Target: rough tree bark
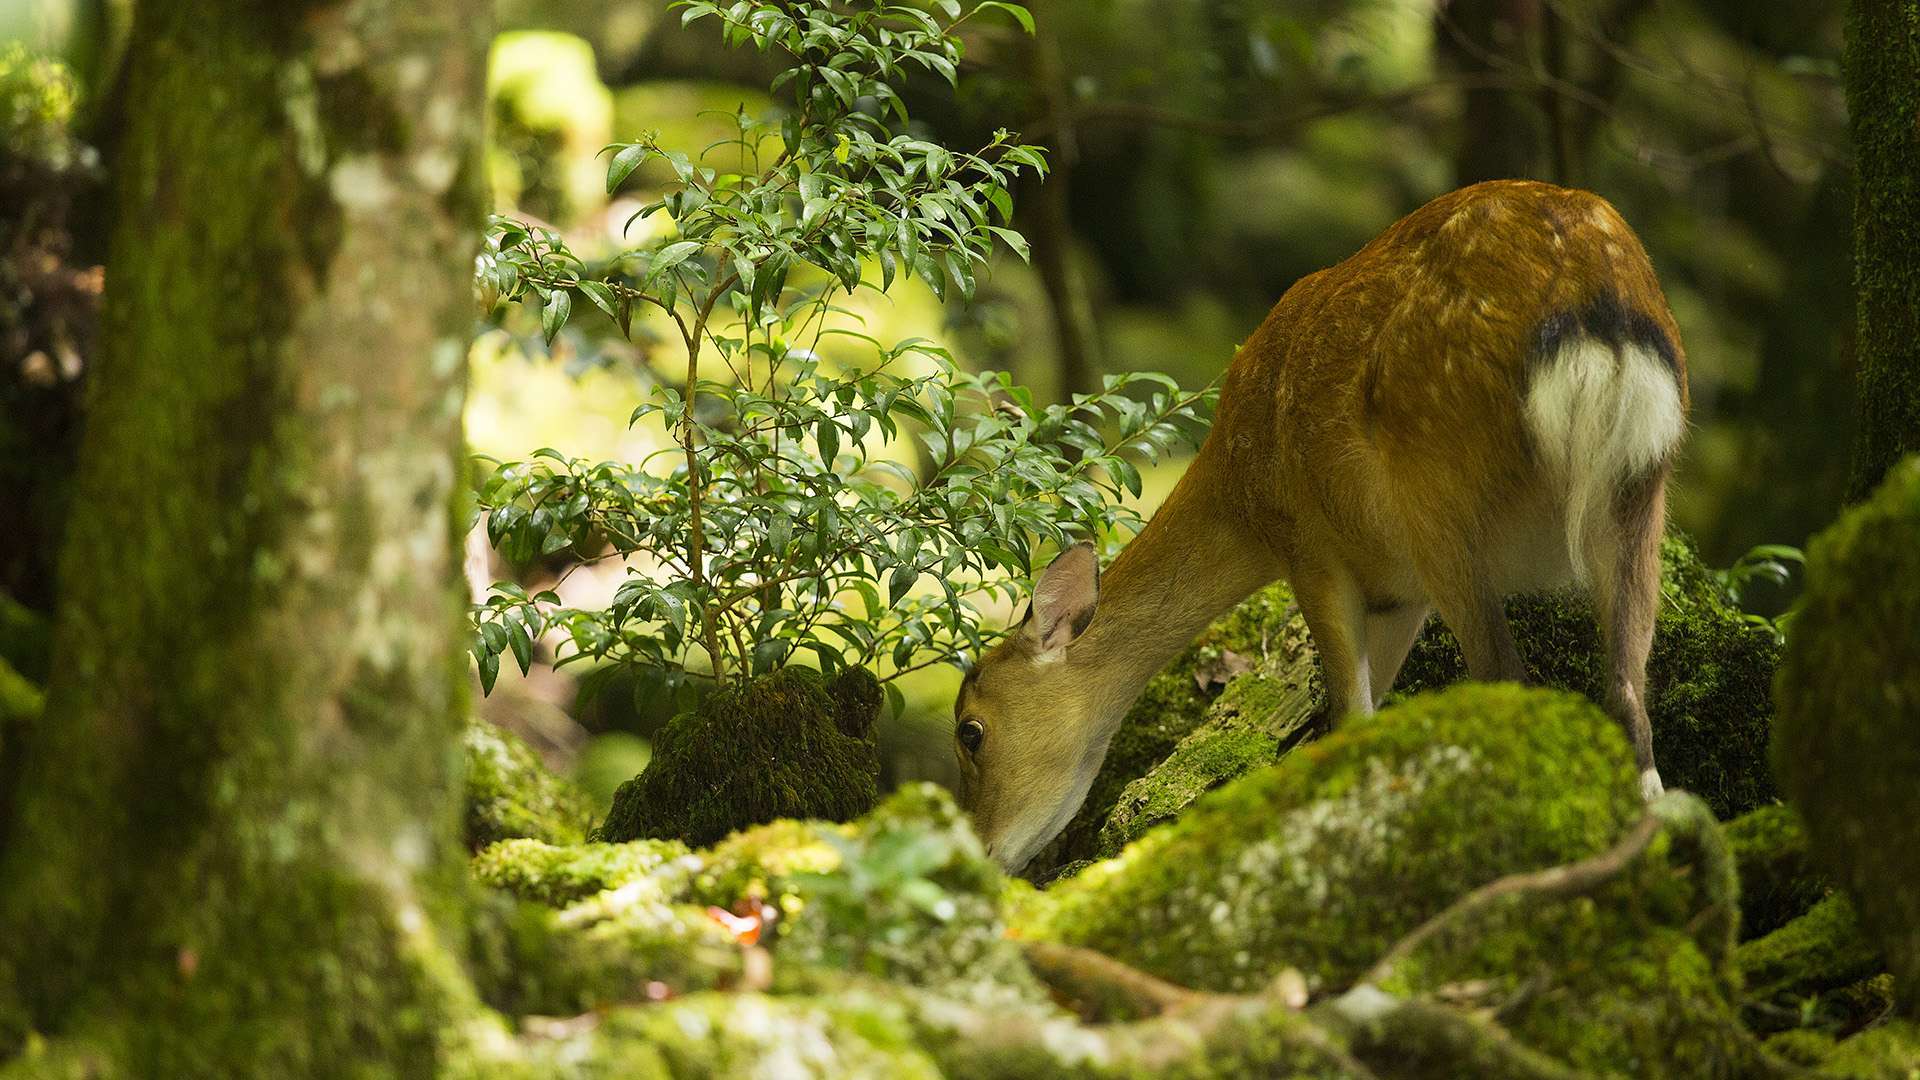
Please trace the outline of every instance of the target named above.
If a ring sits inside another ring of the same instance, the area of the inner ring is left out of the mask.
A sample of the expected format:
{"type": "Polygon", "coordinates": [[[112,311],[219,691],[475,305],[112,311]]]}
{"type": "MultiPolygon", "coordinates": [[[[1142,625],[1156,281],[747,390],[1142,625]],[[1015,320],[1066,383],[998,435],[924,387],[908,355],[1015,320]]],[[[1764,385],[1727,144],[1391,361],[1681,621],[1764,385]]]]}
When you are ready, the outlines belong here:
{"type": "Polygon", "coordinates": [[[1855,212],[1855,279],[1859,299],[1856,348],[1861,408],[1849,489],[1850,500],[1863,499],[1877,487],[1891,465],[1904,455],[1920,449],[1920,0],[1851,0],[1846,33],[1845,79],[1857,173],[1855,212]]]}
{"type": "Polygon", "coordinates": [[[22,748],[19,781],[0,817],[0,1062],[36,1030],[101,1075],[430,1075],[468,992],[449,945],[459,928],[458,733],[462,706],[456,505],[472,253],[483,206],[476,165],[489,5],[479,0],[317,0],[283,5],[207,0],[139,5],[132,47],[127,132],[114,172],[116,214],[98,379],[69,524],[47,709],[22,748]]]}

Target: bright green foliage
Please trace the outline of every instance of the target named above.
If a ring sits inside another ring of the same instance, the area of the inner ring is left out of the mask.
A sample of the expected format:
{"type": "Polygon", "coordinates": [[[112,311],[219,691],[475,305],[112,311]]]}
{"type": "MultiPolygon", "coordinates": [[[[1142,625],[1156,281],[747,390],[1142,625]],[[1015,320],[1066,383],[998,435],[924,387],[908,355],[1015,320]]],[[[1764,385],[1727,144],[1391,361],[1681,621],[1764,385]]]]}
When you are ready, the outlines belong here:
{"type": "Polygon", "coordinates": [[[657,733],[647,770],[618,788],[608,818],[596,832],[596,839],[615,842],[647,837],[679,839],[695,845],[712,844],[736,830],[778,818],[814,818],[845,821],[869,810],[876,798],[879,763],[869,730],[880,702],[878,688],[865,669],[847,668],[829,682],[812,669],[791,666],[739,687],[723,688],[704,699],[696,709],[679,714],[657,733]]]}
{"type": "Polygon", "coordinates": [[[32,55],[24,44],[14,41],[0,45],[0,137],[8,153],[58,169],[70,167],[80,148],[71,135],[71,125],[79,95],[74,77],[65,65],[53,59],[32,55]]]}
{"type": "Polygon", "coordinates": [[[1791,1003],[1821,991],[1838,988],[1875,974],[1884,965],[1881,950],[1863,935],[1853,906],[1844,895],[1836,893],[1826,897],[1806,912],[1771,933],[1740,945],[1736,955],[1748,995],[1757,1000],[1791,1003]]]}
{"type": "MultiPolygon", "coordinates": [[[[1674,535],[1662,542],[1663,594],[1648,671],[1648,711],[1652,722],[1655,757],[1667,786],[1687,790],[1702,798],[1724,819],[1772,801],[1777,795],[1766,752],[1773,708],[1770,691],[1780,652],[1772,627],[1758,624],[1738,610],[1713,572],[1703,565],[1689,540],[1674,535]]],[[[1518,648],[1535,677],[1550,685],[1604,701],[1606,663],[1591,605],[1583,596],[1562,593],[1510,599],[1508,613],[1518,648]]],[[[1395,686],[1400,692],[1436,688],[1464,678],[1466,670],[1453,637],[1436,616],[1414,648],[1395,686]]]]}
{"type": "Polygon", "coordinates": [[[1743,939],[1764,936],[1805,912],[1827,892],[1824,878],[1813,869],[1805,830],[1792,808],[1782,803],[1756,809],[1726,824],[1724,834],[1738,866],[1743,939]]]}
{"type": "Polygon", "coordinates": [[[1338,987],[1354,978],[1396,939],[1467,890],[1510,872],[1558,864],[1605,849],[1642,811],[1623,738],[1602,711],[1568,694],[1495,685],[1463,687],[1418,698],[1344,725],[1337,733],[1200,799],[1175,824],[1148,834],[1114,860],[1095,865],[1053,888],[1023,932],[1098,949],[1181,984],[1214,989],[1255,989],[1288,965],[1300,969],[1314,987],[1338,987]]]}
{"type": "Polygon", "coordinates": [[[1097,837],[1124,788],[1160,763],[1200,724],[1219,687],[1204,675],[1218,667],[1227,653],[1250,659],[1261,657],[1289,618],[1298,619],[1288,587],[1277,583],[1258,592],[1208,628],[1179,658],[1151,679],[1114,736],[1084,803],[1056,842],[1036,860],[1035,867],[1055,867],[1092,857],[1100,849],[1097,837]]]}
{"type": "Polygon", "coordinates": [[[509,892],[522,899],[561,907],[648,876],[658,879],[669,872],[669,865],[688,856],[688,849],[677,841],[647,840],[618,844],[598,843],[552,844],[531,838],[516,838],[495,843],[481,851],[470,863],[474,877],[483,884],[509,892]]]}
{"type": "Polygon", "coordinates": [[[565,224],[603,200],[601,170],[593,156],[612,134],[613,96],[597,75],[592,45],[573,35],[548,31],[518,31],[501,34],[492,44],[488,68],[488,102],[490,129],[487,164],[491,189],[529,214],[565,224]]]}
{"type": "MultiPolygon", "coordinates": [[[[505,583],[475,612],[482,683],[490,688],[504,653],[526,667],[533,639],[554,626],[564,630],[572,658],[614,659],[679,683],[687,670],[741,680],[806,655],[829,673],[849,664],[897,673],[983,649],[976,600],[1018,597],[1043,550],[1086,535],[1104,538],[1140,522],[1119,500],[1142,490],[1136,462],[1193,439],[1205,400],[1156,375],[1116,375],[1102,393],[1043,408],[1003,374],[962,374],[943,350],[919,338],[888,345],[840,325],[836,300],[861,288],[877,263],[880,290],[911,274],[942,294],[971,296],[996,242],[1025,255],[1025,242],[1008,228],[1016,179],[1045,174],[1045,156],[1001,131],[978,153],[962,153],[901,133],[908,116],[894,86],[915,68],[953,80],[961,46],[947,27],[915,8],[878,2],[791,5],[750,2],[684,5],[685,19],[723,22],[726,40],[792,59],[773,87],[785,110],[769,121],[737,113],[737,136],[695,157],[661,147],[653,135],[611,145],[606,187],[613,192],[644,162],[661,161],[675,177],[667,194],[638,212],[671,216],[673,234],[589,268],[550,230],[496,218],[478,274],[482,291],[501,300],[539,300],[549,340],[576,315],[607,318],[630,333],[635,310],[657,309],[685,349],[689,373],[679,387],[660,386],[633,419],[662,414],[681,447],[670,460],[635,465],[569,459],[549,449],[486,471],[478,491],[491,539],[512,561],[568,550],[589,558],[608,546],[660,571],[628,577],[605,610],[576,610],[505,583]],[[827,363],[819,351],[823,338],[873,354],[870,366],[827,363]]],[[[985,3],[958,20],[992,9],[1027,24],[1023,8],[985,3]]]]}
{"type": "Polygon", "coordinates": [[[467,774],[465,836],[469,848],[476,850],[506,838],[529,837],[558,845],[581,842],[591,818],[584,796],[570,784],[547,770],[534,751],[517,737],[485,721],[470,721],[462,738],[467,774]]]}
{"type": "Polygon", "coordinates": [[[1914,854],[1920,847],[1920,678],[1920,520],[1920,456],[1897,464],[1874,497],[1849,511],[1809,544],[1807,589],[1790,638],[1777,689],[1781,714],[1773,750],[1782,783],[1804,820],[1816,859],[1847,889],[1870,936],[1885,948],[1905,1010],[1920,1016],[1920,877],[1914,874],[1914,854]]]}

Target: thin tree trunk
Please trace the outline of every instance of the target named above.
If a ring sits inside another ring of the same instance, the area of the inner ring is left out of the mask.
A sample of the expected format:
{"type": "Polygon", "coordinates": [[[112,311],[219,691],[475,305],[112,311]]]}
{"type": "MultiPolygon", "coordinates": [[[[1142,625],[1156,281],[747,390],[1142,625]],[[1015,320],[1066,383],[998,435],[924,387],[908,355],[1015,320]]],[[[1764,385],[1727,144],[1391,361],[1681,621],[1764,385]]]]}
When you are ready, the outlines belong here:
{"type": "Polygon", "coordinates": [[[1049,301],[1055,338],[1059,396],[1064,400],[1074,393],[1095,393],[1099,388],[1100,365],[1094,319],[1085,281],[1074,261],[1074,232],[1068,208],[1077,149],[1071,123],[1065,69],[1056,32],[1049,29],[1055,22],[1043,9],[1038,19],[1039,35],[1033,46],[1033,78],[1056,143],[1049,175],[1043,183],[1031,184],[1022,205],[1033,207],[1026,217],[1025,230],[1033,249],[1034,263],[1049,301]]]}
{"type": "Polygon", "coordinates": [[[456,502],[472,252],[482,210],[477,161],[488,5],[477,0],[348,0],[277,5],[206,0],[138,5],[100,362],[69,522],[47,709],[21,749],[19,781],[0,817],[0,1061],[30,1028],[78,1043],[109,1073],[143,1076],[431,1074],[464,982],[445,945],[458,931],[457,731],[463,703],[456,502]]]}
{"type": "Polygon", "coordinates": [[[1877,486],[1890,466],[1906,454],[1920,450],[1920,89],[1920,0],[1852,0],[1847,27],[1846,86],[1857,173],[1855,212],[1855,280],[1859,298],[1857,342],[1861,411],[1849,489],[1850,499],[1862,499],[1877,486]]]}
{"type": "MultiPolygon", "coordinates": [[[[1456,183],[1463,186],[1484,180],[1541,178],[1545,167],[1548,133],[1541,111],[1524,90],[1499,87],[1475,87],[1465,91],[1461,139],[1455,154],[1456,183]]],[[[1450,0],[1437,12],[1436,49],[1450,68],[1463,75],[1512,77],[1535,69],[1532,56],[1539,18],[1539,0],[1450,0]]]]}

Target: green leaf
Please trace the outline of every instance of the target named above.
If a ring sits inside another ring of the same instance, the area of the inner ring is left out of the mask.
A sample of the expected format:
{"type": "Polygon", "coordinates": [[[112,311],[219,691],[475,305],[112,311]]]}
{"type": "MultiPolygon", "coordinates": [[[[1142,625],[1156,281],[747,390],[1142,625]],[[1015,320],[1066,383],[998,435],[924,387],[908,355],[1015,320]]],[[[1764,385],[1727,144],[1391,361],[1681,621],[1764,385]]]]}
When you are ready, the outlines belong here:
{"type": "Polygon", "coordinates": [[[1018,232],[1011,229],[994,226],[986,226],[988,230],[1007,244],[1009,248],[1025,262],[1030,262],[1030,249],[1027,240],[1018,232]]]}
{"type": "Polygon", "coordinates": [[[606,193],[613,194],[618,188],[649,155],[651,151],[644,145],[636,143],[626,145],[615,154],[609,164],[606,183],[606,193]]]}
{"type": "Polygon", "coordinates": [[[566,289],[554,289],[548,292],[542,312],[542,325],[545,341],[550,346],[571,315],[571,297],[566,289]]]}
{"type": "Polygon", "coordinates": [[[578,285],[579,290],[596,306],[616,322],[620,321],[619,305],[611,288],[602,281],[586,280],[578,285]]]}
{"type": "Polygon", "coordinates": [[[497,679],[500,658],[498,652],[489,652],[479,660],[478,669],[483,692],[483,696],[490,695],[497,679]]]}
{"type": "Polygon", "coordinates": [[[917,569],[911,565],[901,565],[892,572],[889,578],[889,592],[888,607],[896,607],[902,597],[906,595],[915,583],[919,575],[917,569]]]}
{"type": "Polygon", "coordinates": [[[976,6],[978,11],[993,10],[1004,11],[1013,17],[1027,34],[1031,35],[1035,34],[1035,23],[1032,15],[1025,7],[1000,0],[984,0],[976,6]]]}
{"type": "Polygon", "coordinates": [[[516,660],[524,676],[529,671],[532,653],[530,636],[524,626],[513,624],[509,626],[509,643],[516,660]]]}

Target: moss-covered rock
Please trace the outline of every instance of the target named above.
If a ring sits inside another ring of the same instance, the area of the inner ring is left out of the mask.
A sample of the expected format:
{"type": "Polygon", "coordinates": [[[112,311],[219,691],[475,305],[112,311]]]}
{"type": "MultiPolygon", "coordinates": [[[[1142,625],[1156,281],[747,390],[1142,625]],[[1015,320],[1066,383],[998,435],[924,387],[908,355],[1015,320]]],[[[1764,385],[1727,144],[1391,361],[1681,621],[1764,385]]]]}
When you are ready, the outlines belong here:
{"type": "Polygon", "coordinates": [[[1263,656],[1281,626],[1298,616],[1290,590],[1282,583],[1261,590],[1210,627],[1169,666],[1151,679],[1116,733],[1082,806],[1059,837],[1036,857],[1028,872],[1040,880],[1057,875],[1066,864],[1092,858],[1099,847],[1098,837],[1123,789],[1165,759],[1203,720],[1208,707],[1230,679],[1238,658],[1249,662],[1263,656]]]}
{"type": "Polygon", "coordinates": [[[973,832],[966,817],[944,789],[926,783],[906,785],[854,825],[823,833],[840,858],[831,870],[802,871],[785,879],[797,902],[786,905],[792,913],[778,948],[779,958],[802,966],[856,972],[910,985],[936,988],[944,996],[977,1004],[1014,1004],[1044,1001],[1046,997],[1005,932],[1000,905],[1004,877],[973,832]]]}
{"type": "Polygon", "coordinates": [[[687,847],[675,841],[649,840],[618,844],[588,843],[559,846],[533,839],[522,838],[502,841],[486,848],[470,862],[475,880],[525,900],[561,907],[648,876],[660,880],[673,874],[676,884],[663,892],[676,892],[699,861],[690,859],[687,847]]]}
{"type": "Polygon", "coordinates": [[[1097,949],[1183,985],[1236,991],[1255,988],[1291,965],[1315,987],[1341,986],[1355,977],[1396,939],[1467,890],[1510,872],[1553,865],[1593,854],[1611,844],[1643,810],[1622,733],[1598,708],[1569,694],[1504,685],[1474,685],[1416,698],[1345,725],[1331,737],[1299,748],[1280,762],[1203,797],[1174,825],[1149,833],[1119,856],[1056,886],[1021,929],[1025,933],[1097,949]]]}
{"type": "Polygon", "coordinates": [[[1742,939],[1760,938],[1810,909],[1827,891],[1826,879],[1813,868],[1805,830],[1792,808],[1781,803],[1754,810],[1728,823],[1723,831],[1738,868],[1741,889],[1742,939]]]}
{"type": "Polygon", "coordinates": [[[698,995],[655,1008],[618,1011],[609,1015],[601,1028],[604,1041],[649,1046],[665,1066],[661,1076],[682,1080],[715,1077],[777,1077],[795,1080],[939,1080],[942,1071],[918,1045],[901,1011],[857,1002],[781,998],[757,994],[698,995]]]}
{"type": "Polygon", "coordinates": [[[1654,806],[1664,826],[1646,852],[1620,876],[1583,895],[1561,898],[1511,893],[1428,940],[1398,964],[1383,985],[1388,991],[1498,1010],[1501,1024],[1524,1044],[1583,1074],[1681,1078],[1759,1074],[1762,1060],[1758,1046],[1739,1026],[1735,1005],[1737,981],[1732,961],[1737,888],[1730,856],[1706,805],[1677,792],[1654,806]]]}
{"type": "MultiPolygon", "coordinates": [[[[1662,543],[1663,594],[1648,671],[1648,703],[1656,760],[1666,784],[1700,795],[1723,820],[1767,803],[1778,797],[1766,754],[1773,708],[1770,690],[1780,651],[1772,631],[1744,617],[1703,563],[1689,540],[1672,535],[1662,543]]],[[[1506,606],[1517,646],[1535,677],[1548,684],[1604,701],[1606,662],[1591,604],[1583,594],[1564,592],[1512,598],[1506,606]]],[[[1402,693],[1436,688],[1465,678],[1465,666],[1454,638],[1436,616],[1420,636],[1395,685],[1402,693]]]]}
{"type": "Polygon", "coordinates": [[[745,960],[731,933],[699,906],[673,902],[660,883],[640,878],[561,909],[515,899],[497,891],[479,899],[469,923],[469,966],[483,1001],[509,1015],[574,1015],[585,1010],[657,999],[739,983],[745,960]]]}
{"type": "Polygon", "coordinates": [[[873,808],[880,764],[870,730],[880,695],[870,672],[850,668],[829,682],[810,669],[791,667],[708,696],[697,709],[679,714],[658,733],[646,771],[619,787],[607,819],[594,838],[614,842],[645,838],[680,839],[697,846],[712,844],[739,829],[785,817],[847,821],[873,808]]]}
{"type": "Polygon", "coordinates": [[[1822,1064],[1818,1075],[1843,1080],[1917,1080],[1920,1076],[1920,1023],[1895,1019],[1841,1042],[1822,1064]]]}
{"type": "Polygon", "coordinates": [[[554,844],[580,843],[590,823],[590,810],[584,795],[568,782],[549,771],[531,748],[512,734],[482,720],[470,721],[462,738],[467,773],[465,823],[465,840],[474,851],[509,838],[531,838],[554,844]]]}
{"type": "Polygon", "coordinates": [[[1920,456],[1896,466],[1875,496],[1849,511],[1808,545],[1806,593],[1795,619],[1777,686],[1780,714],[1773,751],[1783,784],[1805,822],[1817,860],[1849,891],[1867,931],[1885,947],[1904,1011],[1920,1017],[1920,875],[1914,872],[1920,848],[1920,642],[1920,456]]]}
{"type": "Polygon", "coordinates": [[[1735,955],[1749,996],[1760,1002],[1796,1003],[1819,992],[1849,985],[1883,970],[1884,957],[1879,947],[1863,935],[1856,912],[1846,896],[1835,892],[1818,902],[1808,911],[1771,933],[1740,945],[1735,955]]]}

